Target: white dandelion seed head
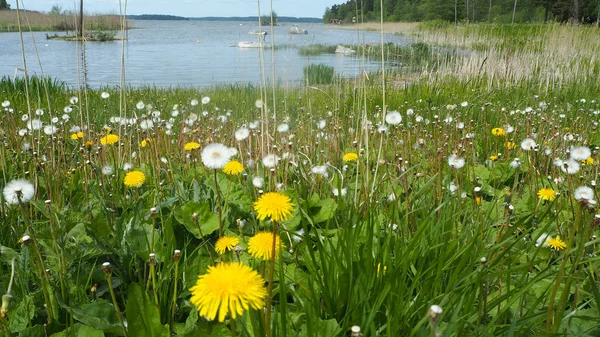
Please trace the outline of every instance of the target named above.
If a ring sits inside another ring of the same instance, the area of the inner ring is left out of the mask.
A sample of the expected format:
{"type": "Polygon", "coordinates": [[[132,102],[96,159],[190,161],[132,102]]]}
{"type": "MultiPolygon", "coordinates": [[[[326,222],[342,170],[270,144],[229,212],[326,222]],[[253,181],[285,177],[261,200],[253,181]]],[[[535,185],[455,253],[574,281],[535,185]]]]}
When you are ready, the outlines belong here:
{"type": "Polygon", "coordinates": [[[110,97],[110,94],[107,92],[102,92],[101,94],[101,98],[106,99],[110,97]]]}
{"type": "Polygon", "coordinates": [[[260,125],[260,121],[257,120],[249,123],[249,128],[252,129],[257,129],[260,125]]]}
{"type": "Polygon", "coordinates": [[[18,132],[19,136],[23,137],[24,136],[27,134],[28,130],[26,129],[20,129],[18,132]]]}
{"type": "Polygon", "coordinates": [[[72,96],[69,100],[71,104],[77,104],[79,100],[78,97],[74,96],[72,96]]]}
{"type": "Polygon", "coordinates": [[[591,155],[591,151],[588,147],[584,146],[572,146],[570,150],[570,158],[574,160],[581,161],[588,159],[591,155]]]}
{"type": "Polygon", "coordinates": [[[51,123],[55,124],[58,123],[59,119],[58,117],[54,117],[51,119],[51,123]]]}
{"type": "Polygon", "coordinates": [[[29,115],[25,114],[21,116],[21,120],[24,122],[28,121],[29,119],[29,115]]]}
{"type": "Polygon", "coordinates": [[[324,129],[326,125],[326,121],[322,119],[323,120],[321,120],[317,123],[317,127],[320,129],[324,129]]]}
{"type": "Polygon", "coordinates": [[[262,161],[263,165],[267,168],[271,168],[275,167],[278,163],[280,159],[279,156],[278,156],[274,154],[267,154],[267,155],[263,157],[262,161]]]}
{"type": "Polygon", "coordinates": [[[586,200],[584,201],[594,200],[594,193],[593,189],[587,186],[581,186],[577,188],[576,188],[573,195],[574,195],[575,200],[586,200]]]}
{"type": "Polygon", "coordinates": [[[44,133],[47,135],[52,135],[56,133],[57,131],[57,127],[53,125],[46,125],[44,128],[44,133]]]}
{"type": "Polygon", "coordinates": [[[103,175],[108,176],[112,175],[114,172],[114,170],[112,166],[108,164],[102,167],[101,171],[103,175]]]}
{"type": "Polygon", "coordinates": [[[197,106],[199,102],[198,101],[197,99],[193,99],[190,101],[190,105],[193,106],[197,106]]]}
{"type": "Polygon", "coordinates": [[[230,157],[234,157],[238,155],[238,152],[237,148],[233,147],[230,147],[229,149],[229,153],[230,157]]]}
{"type": "Polygon", "coordinates": [[[140,127],[142,130],[146,130],[151,129],[154,127],[154,123],[153,121],[149,119],[145,119],[140,122],[140,127]]]}
{"type": "Polygon", "coordinates": [[[264,183],[264,179],[262,177],[256,176],[252,178],[252,183],[254,187],[259,189],[263,188],[264,183]]]}
{"type": "Polygon", "coordinates": [[[277,126],[277,132],[281,133],[285,133],[289,131],[289,125],[287,123],[283,123],[277,126]]]}
{"type": "Polygon", "coordinates": [[[311,173],[327,178],[328,176],[327,165],[318,165],[320,166],[315,166],[311,168],[311,173]]]}
{"type": "Polygon", "coordinates": [[[123,167],[124,172],[125,171],[128,171],[132,169],[134,167],[132,163],[126,162],[123,167]]]}
{"type": "Polygon", "coordinates": [[[206,96],[201,99],[201,103],[204,105],[210,103],[211,100],[210,97],[206,96]]]}
{"type": "Polygon", "coordinates": [[[261,99],[257,99],[255,102],[255,107],[258,109],[262,109],[264,105],[263,101],[261,99]]]}
{"type": "Polygon", "coordinates": [[[525,151],[529,151],[534,149],[537,146],[536,141],[530,138],[525,138],[521,143],[521,148],[525,151]]]}
{"type": "Polygon", "coordinates": [[[563,166],[562,164],[561,169],[564,173],[571,174],[575,174],[579,172],[580,168],[580,166],[579,162],[572,159],[563,162],[563,166]]]}
{"type": "Polygon", "coordinates": [[[2,102],[2,107],[4,108],[8,108],[10,105],[10,101],[6,100],[2,102]]]}
{"type": "Polygon", "coordinates": [[[21,202],[25,203],[31,200],[35,194],[35,189],[33,184],[27,180],[23,179],[16,179],[9,182],[3,189],[3,193],[5,200],[8,204],[18,204],[21,202]]]}
{"type": "Polygon", "coordinates": [[[37,116],[41,116],[44,115],[44,110],[42,109],[36,109],[35,113],[37,116]]]}
{"type": "Polygon", "coordinates": [[[465,164],[466,163],[464,158],[461,158],[454,154],[453,154],[448,157],[448,164],[453,168],[458,169],[462,168],[465,164]]]}
{"type": "Polygon", "coordinates": [[[234,136],[237,141],[242,141],[248,138],[250,133],[248,129],[246,127],[242,127],[235,131],[234,136]]]}
{"type": "Polygon", "coordinates": [[[397,111],[391,111],[386,114],[385,119],[386,123],[390,125],[397,125],[401,123],[402,122],[402,118],[401,114],[397,111]]]}
{"type": "Polygon", "coordinates": [[[31,119],[33,120],[29,120],[27,124],[27,128],[30,130],[32,130],[36,131],[42,129],[43,125],[42,121],[39,119],[31,119]]]}
{"type": "Polygon", "coordinates": [[[230,148],[220,143],[213,143],[206,146],[201,153],[201,157],[202,161],[207,168],[212,169],[221,169],[229,162],[231,157],[231,153],[230,148]]]}

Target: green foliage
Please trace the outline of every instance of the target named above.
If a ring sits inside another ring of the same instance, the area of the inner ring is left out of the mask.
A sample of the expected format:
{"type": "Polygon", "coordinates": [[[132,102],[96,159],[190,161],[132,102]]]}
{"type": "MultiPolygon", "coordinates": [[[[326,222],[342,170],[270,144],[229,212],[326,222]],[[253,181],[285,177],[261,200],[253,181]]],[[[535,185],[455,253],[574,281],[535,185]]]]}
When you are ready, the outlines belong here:
{"type": "Polygon", "coordinates": [[[0,10],[10,10],[10,4],[7,3],[7,0],[0,0],[0,10]]]}
{"type": "Polygon", "coordinates": [[[304,79],[308,86],[309,85],[329,84],[334,81],[334,67],[322,64],[310,64],[312,65],[305,66],[303,70],[304,74],[304,79]]]}
{"type": "MultiPolygon", "coordinates": [[[[421,21],[440,20],[450,22],[458,21],[481,22],[512,23],[514,4],[516,3],[515,22],[545,22],[549,20],[562,22],[573,21],[592,23],[597,22],[600,3],[594,0],[526,0],[517,2],[509,0],[476,1],[420,0],[383,0],[383,15],[386,21],[421,21]],[[575,18],[576,7],[575,3],[579,4],[577,8],[578,14],[575,18]]],[[[380,17],[380,0],[349,0],[344,3],[327,8],[323,17],[324,23],[328,23],[333,19],[339,19],[347,23],[351,23],[352,18],[356,17],[360,21],[378,21],[380,17]]]]}

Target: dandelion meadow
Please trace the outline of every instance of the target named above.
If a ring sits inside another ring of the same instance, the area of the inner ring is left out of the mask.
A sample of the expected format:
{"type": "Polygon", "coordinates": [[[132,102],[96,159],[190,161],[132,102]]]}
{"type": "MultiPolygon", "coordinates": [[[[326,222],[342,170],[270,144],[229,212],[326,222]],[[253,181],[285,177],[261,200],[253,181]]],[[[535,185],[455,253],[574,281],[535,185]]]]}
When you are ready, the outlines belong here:
{"type": "Polygon", "coordinates": [[[370,336],[594,336],[600,333],[598,208],[600,92],[597,80],[600,64],[593,56],[577,65],[562,63],[564,47],[554,42],[569,34],[585,56],[600,40],[585,27],[551,25],[534,30],[537,49],[497,42],[497,29],[513,34],[529,26],[480,25],[434,28],[424,24],[411,33],[416,40],[440,47],[460,40],[469,52],[450,60],[446,57],[412,75],[399,68],[317,86],[235,85],[210,88],[72,88],[44,78],[0,80],[0,166],[0,270],[0,334],[7,336],[370,336]],[[483,57],[486,43],[492,50],[490,60],[501,64],[497,48],[507,48],[518,61],[501,65],[505,71],[486,65],[474,70],[465,66],[483,57]],[[537,58],[556,62],[553,68],[518,68],[537,58]]]}

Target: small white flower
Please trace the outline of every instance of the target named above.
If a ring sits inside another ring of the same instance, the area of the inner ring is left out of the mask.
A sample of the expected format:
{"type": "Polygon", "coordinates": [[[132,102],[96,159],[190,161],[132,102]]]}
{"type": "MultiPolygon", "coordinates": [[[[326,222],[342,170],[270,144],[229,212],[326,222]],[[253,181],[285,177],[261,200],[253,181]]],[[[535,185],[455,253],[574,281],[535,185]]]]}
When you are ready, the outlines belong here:
{"type": "Polygon", "coordinates": [[[536,241],[535,247],[541,247],[539,246],[545,247],[549,247],[548,242],[548,241],[552,239],[552,238],[549,234],[545,233],[542,233],[538,238],[536,241]]]}
{"type": "Polygon", "coordinates": [[[20,202],[24,203],[31,200],[35,194],[35,190],[33,184],[27,180],[23,179],[17,179],[11,181],[4,187],[3,192],[4,197],[5,201],[9,204],[19,204],[20,202]]]}
{"type": "Polygon", "coordinates": [[[337,188],[333,188],[332,191],[333,195],[337,197],[339,197],[341,195],[343,198],[347,193],[347,188],[345,187],[340,190],[337,188]]]}

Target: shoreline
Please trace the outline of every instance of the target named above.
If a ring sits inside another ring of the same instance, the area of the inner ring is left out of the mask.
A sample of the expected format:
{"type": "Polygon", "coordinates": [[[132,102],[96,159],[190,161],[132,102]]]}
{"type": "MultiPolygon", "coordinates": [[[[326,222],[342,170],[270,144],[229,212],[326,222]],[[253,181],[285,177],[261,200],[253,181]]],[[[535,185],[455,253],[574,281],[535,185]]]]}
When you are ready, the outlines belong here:
{"type": "MultiPolygon", "coordinates": [[[[405,34],[411,32],[418,27],[419,23],[417,22],[383,22],[383,32],[387,34],[395,34],[400,33],[405,34]]],[[[355,30],[374,31],[381,31],[381,23],[377,22],[363,22],[365,23],[352,24],[348,25],[326,24],[327,27],[333,29],[355,30]]]]}

